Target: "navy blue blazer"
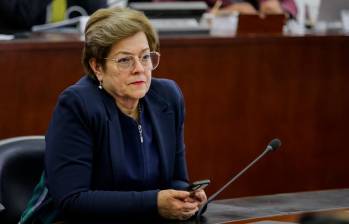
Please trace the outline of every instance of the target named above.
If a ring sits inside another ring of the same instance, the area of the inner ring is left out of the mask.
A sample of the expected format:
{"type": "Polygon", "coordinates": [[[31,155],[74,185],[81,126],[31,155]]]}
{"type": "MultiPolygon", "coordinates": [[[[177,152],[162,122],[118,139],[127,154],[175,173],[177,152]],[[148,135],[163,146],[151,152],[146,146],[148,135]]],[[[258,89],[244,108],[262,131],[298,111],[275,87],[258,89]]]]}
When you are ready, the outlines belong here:
{"type": "Polygon", "coordinates": [[[45,169],[46,183],[49,193],[59,210],[66,214],[74,216],[112,218],[157,215],[157,192],[161,189],[185,189],[188,185],[188,179],[185,155],[185,148],[183,138],[184,110],[184,103],[182,94],[176,83],[170,80],[153,78],[150,88],[143,101],[145,105],[149,110],[151,120],[159,150],[161,173],[161,182],[159,189],[147,190],[141,190],[124,180],[122,173],[129,167],[124,161],[124,149],[123,141],[115,99],[105,91],[97,89],[98,83],[90,77],[85,76],[75,84],[66,89],[60,96],[53,115],[46,137],[45,169]]]}

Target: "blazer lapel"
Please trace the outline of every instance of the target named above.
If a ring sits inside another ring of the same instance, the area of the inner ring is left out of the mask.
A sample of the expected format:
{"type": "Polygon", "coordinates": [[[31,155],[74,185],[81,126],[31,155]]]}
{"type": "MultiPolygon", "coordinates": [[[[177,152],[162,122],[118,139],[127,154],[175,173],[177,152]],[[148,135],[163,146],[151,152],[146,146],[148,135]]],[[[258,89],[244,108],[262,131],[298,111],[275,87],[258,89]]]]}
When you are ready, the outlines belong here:
{"type": "Polygon", "coordinates": [[[102,89],[102,96],[104,103],[106,107],[108,119],[107,123],[109,136],[107,136],[109,139],[109,145],[108,147],[110,155],[110,159],[112,168],[112,173],[114,185],[115,187],[118,178],[118,174],[123,171],[119,169],[123,166],[118,166],[125,163],[123,161],[125,149],[123,139],[121,127],[119,119],[119,115],[117,109],[114,98],[107,93],[102,89]]]}
{"type": "Polygon", "coordinates": [[[171,110],[168,105],[163,98],[159,96],[151,90],[150,90],[144,98],[145,102],[148,107],[154,130],[155,135],[159,149],[160,161],[162,174],[166,184],[171,180],[171,173],[173,173],[172,167],[174,162],[175,154],[175,142],[174,140],[176,135],[175,132],[175,126],[174,111],[171,110]]]}

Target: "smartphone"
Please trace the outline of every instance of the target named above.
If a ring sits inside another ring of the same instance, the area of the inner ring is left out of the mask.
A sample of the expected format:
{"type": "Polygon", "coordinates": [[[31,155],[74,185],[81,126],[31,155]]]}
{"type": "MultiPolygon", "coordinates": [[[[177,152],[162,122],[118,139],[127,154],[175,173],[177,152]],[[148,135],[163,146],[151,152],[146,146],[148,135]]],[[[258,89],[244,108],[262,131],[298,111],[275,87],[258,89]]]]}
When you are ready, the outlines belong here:
{"type": "Polygon", "coordinates": [[[188,187],[188,191],[195,191],[201,189],[203,189],[209,185],[210,181],[209,179],[204,179],[206,180],[202,180],[196,181],[189,185],[191,186],[188,187]]]}

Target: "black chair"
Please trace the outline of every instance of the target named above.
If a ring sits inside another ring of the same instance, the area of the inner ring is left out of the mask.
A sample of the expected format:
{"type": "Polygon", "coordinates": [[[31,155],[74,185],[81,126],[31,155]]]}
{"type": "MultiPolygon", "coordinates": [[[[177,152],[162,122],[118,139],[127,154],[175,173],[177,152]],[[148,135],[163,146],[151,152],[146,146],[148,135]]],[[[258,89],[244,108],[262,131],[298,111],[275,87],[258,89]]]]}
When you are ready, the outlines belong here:
{"type": "Polygon", "coordinates": [[[38,182],[43,171],[44,163],[44,159],[45,141],[43,136],[26,136],[22,137],[18,137],[0,140],[0,210],[3,209],[0,212],[0,223],[18,223],[21,214],[25,208],[32,194],[33,189],[38,182]]]}

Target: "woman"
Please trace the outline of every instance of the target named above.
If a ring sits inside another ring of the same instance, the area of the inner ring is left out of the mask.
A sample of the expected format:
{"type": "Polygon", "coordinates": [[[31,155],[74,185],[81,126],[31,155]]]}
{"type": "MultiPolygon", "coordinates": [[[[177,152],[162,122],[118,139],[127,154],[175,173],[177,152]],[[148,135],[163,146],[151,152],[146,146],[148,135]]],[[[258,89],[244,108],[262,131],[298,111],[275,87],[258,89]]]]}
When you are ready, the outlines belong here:
{"type": "Polygon", "coordinates": [[[36,189],[27,209],[22,216],[21,223],[30,223],[37,220],[48,223],[71,220],[84,222],[91,221],[110,221],[129,220],[133,217],[148,218],[159,217],[184,220],[190,218],[206,200],[206,193],[202,190],[192,193],[185,191],[188,184],[183,137],[184,107],[183,98],[178,86],[171,80],[151,78],[151,72],[158,66],[160,55],[157,51],[158,45],[158,38],[147,18],[140,12],[129,9],[103,9],[96,12],[90,17],[85,30],[85,44],[83,54],[83,64],[88,75],[64,91],[59,98],[46,137],[45,174],[36,189]]]}

